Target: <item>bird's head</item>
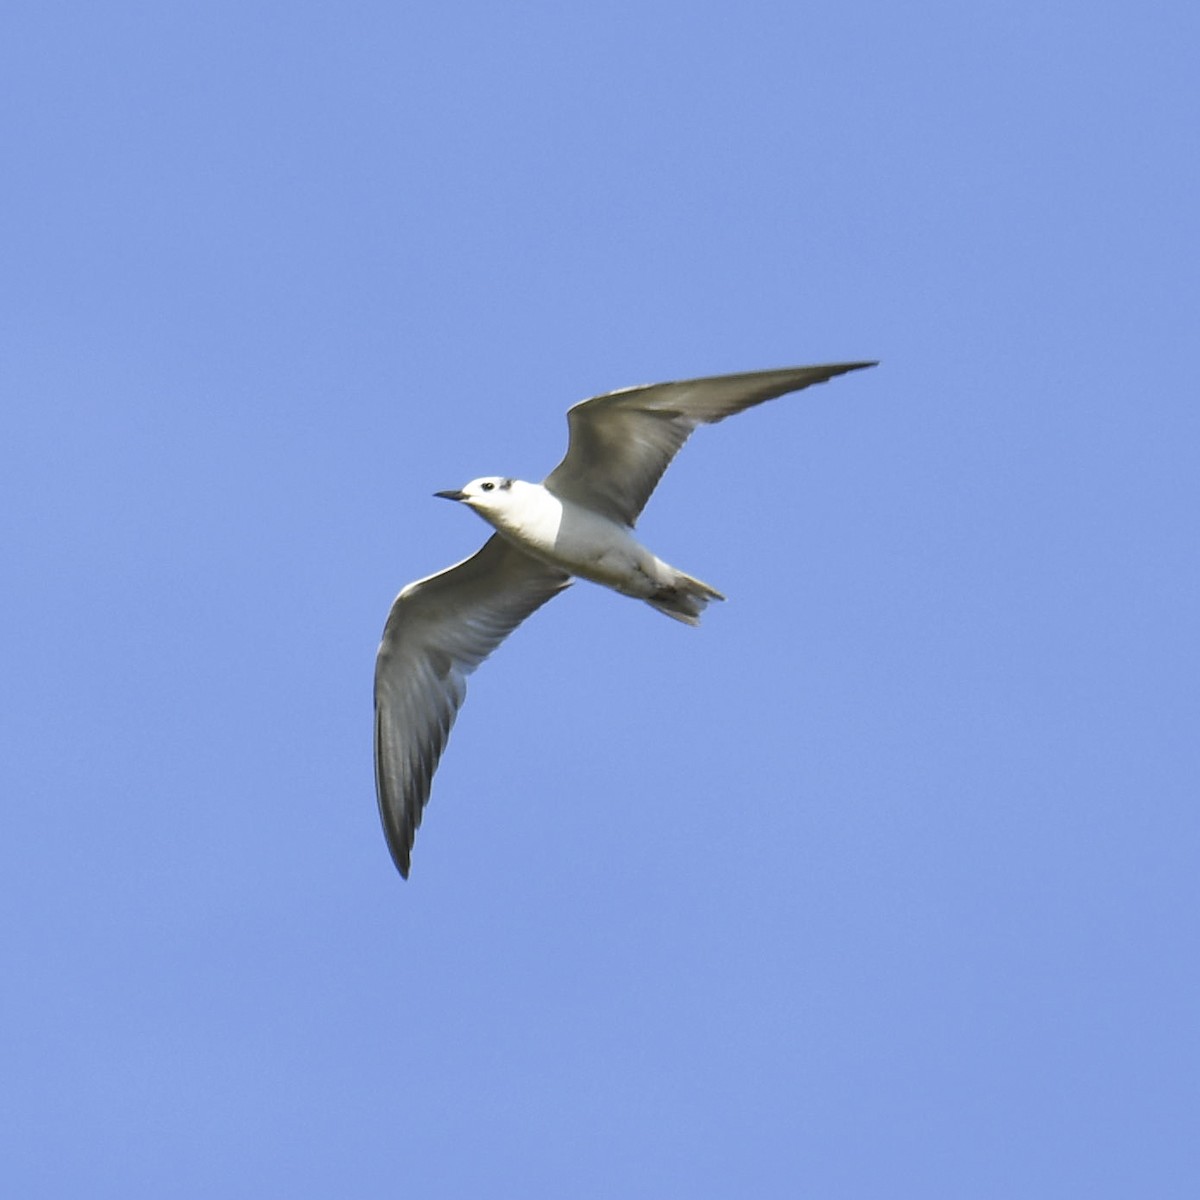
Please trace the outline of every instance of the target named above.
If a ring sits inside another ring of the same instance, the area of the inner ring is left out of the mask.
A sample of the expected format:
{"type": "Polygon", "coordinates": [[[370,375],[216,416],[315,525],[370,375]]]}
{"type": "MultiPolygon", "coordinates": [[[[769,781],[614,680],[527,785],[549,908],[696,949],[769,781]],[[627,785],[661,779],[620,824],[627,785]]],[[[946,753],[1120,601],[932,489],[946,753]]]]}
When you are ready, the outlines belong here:
{"type": "Polygon", "coordinates": [[[473,480],[458,490],[435,492],[435,496],[462,502],[481,514],[493,514],[505,512],[513,501],[513,485],[515,481],[511,478],[495,476],[488,476],[473,480]]]}

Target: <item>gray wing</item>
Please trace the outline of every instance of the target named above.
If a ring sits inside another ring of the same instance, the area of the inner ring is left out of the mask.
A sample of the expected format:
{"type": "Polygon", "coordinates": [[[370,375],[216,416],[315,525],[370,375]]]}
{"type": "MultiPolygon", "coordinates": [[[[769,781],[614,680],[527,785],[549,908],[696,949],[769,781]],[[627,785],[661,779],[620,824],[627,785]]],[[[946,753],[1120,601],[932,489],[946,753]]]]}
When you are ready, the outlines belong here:
{"type": "Polygon", "coordinates": [[[568,410],[569,446],[566,456],[543,482],[558,497],[571,500],[632,526],[676,453],[697,426],[716,422],[758,404],[854,370],[877,365],[873,362],[853,362],[711,377],[623,389],[584,401],[568,410]]]}
{"type": "Polygon", "coordinates": [[[377,794],[382,822],[391,855],[402,876],[408,876],[412,843],[429,795],[432,777],[466,693],[466,678],[516,626],[570,583],[570,576],[527,555],[496,534],[475,555],[442,572],[407,586],[392,605],[377,657],[375,677],[375,758],[377,794]]]}

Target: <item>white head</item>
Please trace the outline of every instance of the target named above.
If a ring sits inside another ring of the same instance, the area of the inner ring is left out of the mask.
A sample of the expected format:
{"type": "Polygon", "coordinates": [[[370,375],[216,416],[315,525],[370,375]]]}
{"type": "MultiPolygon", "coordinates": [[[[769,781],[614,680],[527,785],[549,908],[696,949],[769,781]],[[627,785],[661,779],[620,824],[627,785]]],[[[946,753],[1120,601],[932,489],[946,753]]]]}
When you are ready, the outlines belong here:
{"type": "Polygon", "coordinates": [[[511,509],[515,498],[514,493],[520,489],[522,482],[508,477],[488,476],[473,480],[459,490],[436,492],[435,496],[462,502],[489,520],[511,509]]]}

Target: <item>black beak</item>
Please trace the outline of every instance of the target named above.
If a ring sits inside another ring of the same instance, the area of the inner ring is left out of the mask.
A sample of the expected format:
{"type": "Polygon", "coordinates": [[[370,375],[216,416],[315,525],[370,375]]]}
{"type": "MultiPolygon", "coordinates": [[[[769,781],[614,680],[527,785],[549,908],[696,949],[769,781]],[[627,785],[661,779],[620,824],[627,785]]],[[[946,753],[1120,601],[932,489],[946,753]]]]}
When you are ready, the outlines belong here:
{"type": "Polygon", "coordinates": [[[463,501],[466,497],[466,493],[460,490],[437,491],[433,494],[438,497],[456,501],[463,501]]]}

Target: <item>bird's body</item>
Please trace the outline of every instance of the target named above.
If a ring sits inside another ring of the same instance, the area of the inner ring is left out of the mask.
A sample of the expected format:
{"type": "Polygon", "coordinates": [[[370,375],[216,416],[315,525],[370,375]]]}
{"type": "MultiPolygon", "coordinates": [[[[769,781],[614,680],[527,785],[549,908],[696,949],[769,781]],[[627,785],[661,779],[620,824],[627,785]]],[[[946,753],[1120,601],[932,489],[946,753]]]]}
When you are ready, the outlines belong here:
{"type": "Polygon", "coordinates": [[[874,363],[856,362],[714,377],[627,389],[586,400],[569,410],[570,444],[562,463],[540,484],[499,476],[480,477],[457,491],[436,493],[471,507],[497,530],[479,552],[453,567],[404,587],[393,605],[377,657],[375,685],[376,780],[381,817],[395,865],[407,877],[412,843],[429,793],[432,777],[466,690],[465,679],[518,624],[578,576],[642,601],[679,621],[695,626],[708,602],[725,598],[713,588],[673,567],[644,547],[631,533],[639,513],[676,452],[698,425],[716,422],[752,406],[874,363]]]}
{"type": "Polygon", "coordinates": [[[474,481],[461,491],[443,494],[469,504],[508,541],[531,556],[570,575],[605,586],[625,596],[645,600],[678,619],[695,625],[699,614],[675,607],[663,608],[679,590],[695,584],[704,599],[724,599],[717,592],[659,559],[633,536],[630,527],[575,502],[558,497],[544,485],[520,480],[494,477],[474,481]]]}

